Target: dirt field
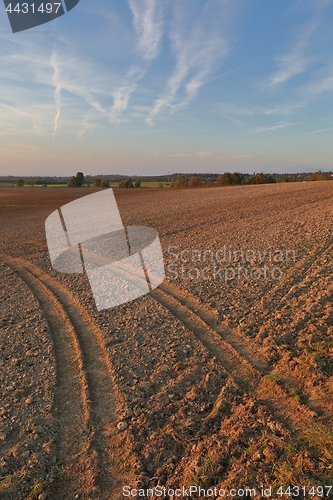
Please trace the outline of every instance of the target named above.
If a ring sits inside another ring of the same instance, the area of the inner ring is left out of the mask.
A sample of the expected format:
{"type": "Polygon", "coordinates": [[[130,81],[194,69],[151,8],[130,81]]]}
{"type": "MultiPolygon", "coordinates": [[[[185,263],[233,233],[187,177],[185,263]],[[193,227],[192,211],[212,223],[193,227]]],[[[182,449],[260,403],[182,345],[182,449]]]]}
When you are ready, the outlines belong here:
{"type": "Polygon", "coordinates": [[[93,189],[40,189],[0,188],[0,308],[0,498],[4,500],[28,499],[130,499],[124,486],[139,489],[158,487],[149,498],[178,498],[173,489],[193,486],[207,491],[199,498],[289,498],[291,493],[302,498],[333,497],[333,331],[332,278],[333,182],[306,183],[212,188],[114,191],[124,224],[150,226],[158,231],[165,256],[166,278],[160,288],[130,303],[98,313],[86,275],[58,273],[52,269],[46,245],[44,224],[47,216],[68,201],[92,193],[93,189]],[[207,489],[217,487],[217,495],[212,497],[207,489]],[[165,487],[165,497],[157,494],[165,487]]]}

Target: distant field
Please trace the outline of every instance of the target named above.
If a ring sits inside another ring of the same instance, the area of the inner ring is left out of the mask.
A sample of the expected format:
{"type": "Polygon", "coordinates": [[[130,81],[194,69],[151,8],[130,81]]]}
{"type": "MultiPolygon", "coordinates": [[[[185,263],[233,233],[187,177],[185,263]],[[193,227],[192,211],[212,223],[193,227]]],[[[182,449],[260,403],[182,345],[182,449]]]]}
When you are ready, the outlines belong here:
{"type": "MultiPolygon", "coordinates": [[[[3,187],[17,187],[16,184],[17,183],[0,183],[0,188],[3,187]]],[[[30,188],[37,188],[44,187],[44,185],[38,184],[33,185],[35,186],[30,186],[28,183],[21,187],[30,188]]],[[[46,187],[67,187],[67,184],[47,184],[46,187]]]]}
{"type": "Polygon", "coordinates": [[[259,487],[273,487],[265,498],[290,498],[289,485],[305,488],[301,498],[332,498],[333,470],[333,282],[332,278],[333,232],[333,182],[321,182],[185,189],[114,189],[120,213],[125,226],[151,226],[158,231],[164,255],[166,278],[160,287],[134,301],[105,311],[97,311],[86,274],[62,274],[52,269],[45,238],[45,218],[55,210],[74,199],[98,191],[94,189],[40,189],[0,188],[0,307],[0,496],[3,500],[37,498],[37,493],[52,499],[67,500],[80,490],[80,499],[124,498],[116,485],[150,488],[159,484],[172,488],[197,484],[203,488],[257,488],[256,498],[261,498],[259,487]],[[100,493],[103,486],[113,492],[110,497],[100,493]]]}
{"type": "MultiPolygon", "coordinates": [[[[164,189],[165,188],[170,187],[171,183],[167,182],[161,182],[163,183],[157,182],[141,182],[141,187],[144,188],[161,188],[161,183],[164,189]]],[[[120,183],[116,182],[118,183],[110,183],[110,187],[114,188],[118,188],[118,184],[120,183]]]]}
{"type": "Polygon", "coordinates": [[[161,188],[161,183],[165,189],[165,187],[170,187],[171,183],[165,182],[159,183],[161,182],[142,182],[141,185],[141,187],[150,188],[161,188]]]}
{"type": "MultiPolygon", "coordinates": [[[[156,182],[142,182],[141,185],[142,188],[161,188],[161,183],[163,187],[163,188],[170,187],[171,183],[163,182],[164,183],[156,182]]],[[[48,187],[56,188],[67,187],[67,184],[47,184],[47,188],[48,187]]],[[[16,183],[12,184],[13,183],[0,183],[0,187],[16,187],[16,183]]],[[[110,182],[110,187],[114,188],[118,188],[119,183],[117,182],[110,182]]],[[[37,184],[36,184],[32,187],[36,188],[43,187],[43,185],[37,184]]],[[[26,184],[22,187],[27,187],[31,188],[32,186],[26,184]]],[[[89,187],[94,187],[91,183],[89,187]]]]}

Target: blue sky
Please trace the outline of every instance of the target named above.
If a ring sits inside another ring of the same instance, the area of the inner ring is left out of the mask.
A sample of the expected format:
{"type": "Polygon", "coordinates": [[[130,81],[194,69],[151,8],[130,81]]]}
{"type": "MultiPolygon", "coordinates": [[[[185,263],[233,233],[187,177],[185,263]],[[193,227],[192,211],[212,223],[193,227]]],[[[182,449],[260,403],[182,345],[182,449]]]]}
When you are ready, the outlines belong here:
{"type": "Polygon", "coordinates": [[[70,175],[79,170],[88,173],[164,174],[170,172],[210,172],[241,171],[290,172],[332,169],[333,101],[333,0],[94,0],[80,0],[78,6],[57,20],[24,32],[12,34],[4,7],[0,7],[0,175],[70,175]]]}

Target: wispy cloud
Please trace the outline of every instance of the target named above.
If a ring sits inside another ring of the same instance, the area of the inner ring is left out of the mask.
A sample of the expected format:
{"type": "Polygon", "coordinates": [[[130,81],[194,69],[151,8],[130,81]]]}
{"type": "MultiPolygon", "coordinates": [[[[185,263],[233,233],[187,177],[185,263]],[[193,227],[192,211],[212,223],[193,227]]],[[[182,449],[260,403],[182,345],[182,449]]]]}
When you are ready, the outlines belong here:
{"type": "Polygon", "coordinates": [[[149,64],[158,56],[163,35],[163,14],[162,3],[158,0],[128,0],[129,5],[133,15],[133,21],[134,27],[137,37],[137,42],[136,49],[145,63],[143,67],[134,64],[129,70],[123,81],[112,93],[114,102],[109,114],[110,120],[117,123],[126,122],[123,116],[128,107],[131,96],[137,89],[138,83],[146,74],[149,64]]]}
{"type": "MultiPolygon", "coordinates": [[[[54,141],[60,125],[60,116],[62,112],[64,91],[66,91],[67,104],[71,105],[72,109],[70,118],[66,115],[63,122],[67,127],[73,125],[73,116],[78,116],[77,127],[85,114],[87,114],[87,107],[108,118],[108,109],[100,101],[111,101],[115,78],[111,76],[109,71],[101,71],[97,63],[86,58],[79,57],[74,48],[65,40],[56,40],[56,44],[42,36],[37,35],[33,37],[19,38],[12,38],[5,40],[6,52],[6,57],[0,55],[0,75],[7,81],[16,82],[11,85],[11,90],[8,94],[9,106],[12,100],[15,104],[12,110],[11,123],[15,123],[13,112],[17,114],[14,108],[23,110],[30,115],[30,110],[39,109],[38,117],[31,116],[32,124],[31,131],[49,134],[54,141]],[[53,100],[56,109],[50,112],[53,100]]],[[[22,121],[16,120],[16,134],[22,129],[22,121]]]]}
{"type": "Polygon", "coordinates": [[[305,93],[309,95],[316,95],[328,92],[332,92],[333,90],[333,75],[322,78],[316,82],[312,84],[307,86],[306,90],[305,88],[305,93]]]}
{"type": "Polygon", "coordinates": [[[213,157],[213,152],[197,152],[198,159],[199,158],[206,158],[213,157]]]}
{"type": "Polygon", "coordinates": [[[268,79],[268,86],[274,87],[285,83],[294,77],[308,70],[311,65],[318,59],[319,55],[315,56],[311,55],[314,44],[313,36],[326,17],[326,11],[332,3],[332,0],[319,0],[315,2],[311,0],[296,0],[290,10],[298,17],[306,12],[309,16],[308,20],[299,30],[295,36],[290,49],[286,54],[275,57],[279,68],[268,79]]]}
{"type": "Polygon", "coordinates": [[[165,109],[174,112],[187,105],[195,97],[199,90],[206,82],[220,60],[225,58],[229,51],[228,30],[229,32],[231,15],[236,9],[239,2],[236,1],[232,4],[215,0],[209,0],[200,8],[197,2],[194,2],[195,17],[189,16],[189,12],[193,11],[193,0],[189,3],[184,0],[181,4],[176,0],[173,4],[173,12],[174,16],[172,21],[169,35],[176,60],[174,71],[168,80],[165,88],[160,97],[155,101],[150,113],[146,120],[147,124],[152,124],[153,120],[165,109]]]}
{"type": "Polygon", "coordinates": [[[221,117],[229,120],[238,125],[244,126],[247,121],[252,120],[252,117],[265,115],[269,116],[274,115],[281,115],[281,116],[293,114],[295,110],[305,107],[306,104],[303,101],[298,103],[288,104],[280,104],[274,105],[265,108],[260,106],[246,107],[248,106],[235,105],[231,103],[219,103],[216,107],[216,113],[221,117]],[[242,120],[238,119],[242,117],[242,120]]]}
{"type": "Polygon", "coordinates": [[[81,125],[82,125],[82,127],[79,131],[77,135],[77,137],[80,141],[81,140],[84,134],[88,131],[89,131],[93,130],[96,126],[91,120],[92,116],[92,112],[90,110],[85,117],[81,125]]]}
{"type": "Polygon", "coordinates": [[[266,115],[287,115],[291,114],[296,110],[305,107],[306,103],[298,103],[294,104],[282,104],[270,107],[271,108],[261,108],[261,112],[266,115]]]}
{"type": "MultiPolygon", "coordinates": [[[[126,60],[115,70],[104,65],[103,57],[96,57],[89,45],[89,35],[87,39],[87,44],[81,42],[79,46],[68,37],[53,37],[46,41],[42,34],[35,37],[19,38],[8,37],[6,58],[0,56],[0,76],[24,81],[26,86],[34,86],[38,83],[53,89],[53,97],[56,107],[50,130],[53,142],[59,129],[63,106],[62,98],[65,94],[67,100],[82,100],[81,105],[82,112],[78,126],[82,125],[77,134],[80,139],[85,132],[86,128],[83,117],[87,115],[90,108],[100,115],[100,120],[107,120],[118,123],[126,120],[122,117],[128,107],[131,96],[137,89],[138,84],[145,74],[150,63],[158,54],[163,33],[163,15],[161,3],[157,0],[128,0],[133,14],[133,22],[137,38],[128,36],[128,42],[132,43],[128,48],[132,53],[128,58],[132,62],[126,70],[126,60]],[[133,42],[140,56],[138,63],[133,63],[133,42]]],[[[105,37],[104,26],[109,23],[114,24],[117,20],[111,13],[101,28],[101,39],[105,37]]],[[[105,48],[103,43],[99,49],[103,53],[105,48]]]]}
{"type": "Polygon", "coordinates": [[[178,153],[173,153],[168,155],[168,156],[173,157],[187,157],[192,156],[191,153],[188,152],[188,150],[184,150],[178,153]]]}
{"type": "Polygon", "coordinates": [[[127,120],[121,117],[126,110],[128,106],[131,95],[137,88],[138,82],[142,79],[146,72],[145,70],[137,66],[133,66],[129,71],[121,86],[120,86],[113,91],[113,95],[114,103],[110,111],[109,116],[110,120],[119,123],[127,120]]]}
{"type": "Polygon", "coordinates": [[[9,105],[4,103],[0,103],[0,106],[13,112],[18,114],[22,116],[31,118],[35,116],[36,117],[38,116],[35,114],[29,113],[17,107],[9,105]]]}
{"type": "Polygon", "coordinates": [[[268,81],[268,86],[274,86],[281,85],[297,75],[306,71],[313,62],[312,58],[308,55],[309,49],[309,40],[320,24],[321,19],[314,19],[305,24],[293,41],[293,44],[289,52],[284,55],[275,57],[278,64],[278,68],[276,72],[271,75],[268,81]]]}
{"type": "Polygon", "coordinates": [[[333,127],[328,127],[330,128],[320,129],[308,132],[302,134],[298,134],[301,136],[317,134],[322,133],[324,132],[333,130],[333,127]]]}
{"type": "Polygon", "coordinates": [[[60,68],[55,53],[52,53],[50,64],[54,71],[52,79],[53,83],[55,87],[54,96],[56,107],[56,114],[54,119],[53,134],[53,143],[55,138],[55,137],[58,126],[58,122],[60,117],[61,107],[61,90],[62,92],[60,73],[60,68]]]}
{"type": "Polygon", "coordinates": [[[266,126],[260,127],[252,131],[246,133],[246,135],[262,133],[262,132],[266,132],[275,130],[291,126],[296,124],[296,122],[282,122],[275,125],[270,126],[266,126]]]}
{"type": "Polygon", "coordinates": [[[134,19],[134,27],[138,38],[137,45],[137,50],[145,60],[150,61],[156,58],[159,52],[161,42],[163,34],[163,13],[162,2],[159,0],[128,0],[134,19]]]}

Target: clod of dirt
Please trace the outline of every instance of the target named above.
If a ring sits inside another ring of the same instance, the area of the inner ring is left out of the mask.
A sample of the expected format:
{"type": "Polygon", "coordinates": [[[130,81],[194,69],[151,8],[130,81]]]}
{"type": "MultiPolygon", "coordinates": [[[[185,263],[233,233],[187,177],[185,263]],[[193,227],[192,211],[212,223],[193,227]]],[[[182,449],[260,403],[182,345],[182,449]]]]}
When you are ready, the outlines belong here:
{"type": "Polygon", "coordinates": [[[128,423],[124,421],[120,422],[117,425],[117,427],[119,431],[123,431],[127,429],[128,427],[128,423]]]}

